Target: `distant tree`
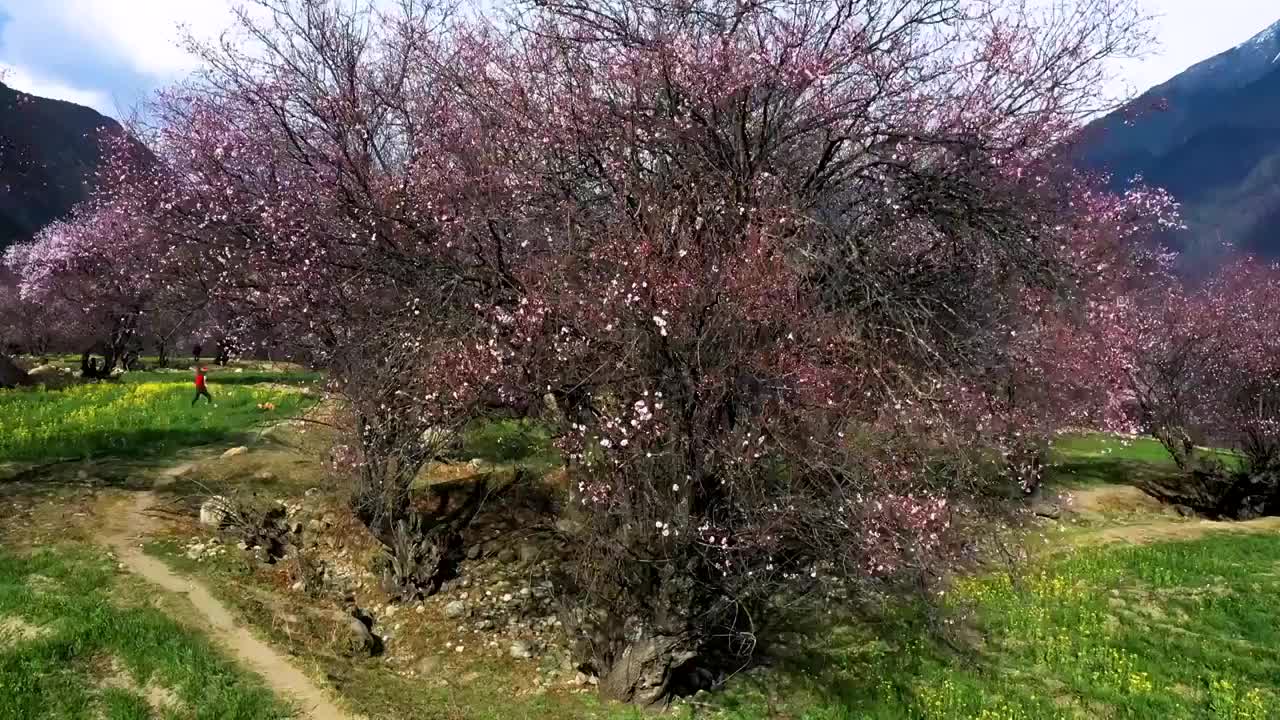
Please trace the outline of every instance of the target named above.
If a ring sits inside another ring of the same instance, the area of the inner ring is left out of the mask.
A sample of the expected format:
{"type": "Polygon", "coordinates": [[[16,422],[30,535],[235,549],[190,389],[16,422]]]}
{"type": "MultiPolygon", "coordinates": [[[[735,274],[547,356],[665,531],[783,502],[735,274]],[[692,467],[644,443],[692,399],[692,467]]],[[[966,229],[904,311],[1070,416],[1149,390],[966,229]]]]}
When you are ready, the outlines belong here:
{"type": "Polygon", "coordinates": [[[1280,267],[1245,257],[1228,264],[1210,278],[1193,282],[1170,278],[1145,293],[1125,299],[1108,340],[1124,370],[1133,400],[1134,417],[1140,428],[1160,439],[1183,474],[1179,482],[1152,485],[1151,492],[1214,517],[1243,518],[1280,513],[1280,267]],[[1236,452],[1236,457],[1225,457],[1214,447],[1236,452]]]}
{"type": "Polygon", "coordinates": [[[57,319],[64,329],[65,342],[74,343],[83,355],[82,369],[84,376],[105,377],[120,363],[136,355],[140,348],[139,329],[142,316],[157,298],[157,259],[152,253],[153,245],[137,238],[133,219],[119,205],[92,203],[79,207],[71,218],[48,226],[31,241],[11,247],[6,255],[6,263],[19,276],[19,294],[24,301],[40,307],[61,309],[65,314],[57,319]],[[102,356],[102,364],[90,366],[90,356],[96,353],[102,356]]]}

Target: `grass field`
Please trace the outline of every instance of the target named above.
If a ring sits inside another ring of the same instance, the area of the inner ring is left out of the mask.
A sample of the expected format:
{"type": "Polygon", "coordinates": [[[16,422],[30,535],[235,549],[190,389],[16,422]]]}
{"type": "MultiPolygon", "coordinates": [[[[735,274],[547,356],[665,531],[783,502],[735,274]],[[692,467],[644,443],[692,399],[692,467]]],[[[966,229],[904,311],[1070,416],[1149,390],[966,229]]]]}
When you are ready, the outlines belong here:
{"type": "Polygon", "coordinates": [[[730,690],[722,717],[746,720],[782,710],[783,716],[828,720],[862,718],[954,720],[1089,718],[1201,718],[1263,720],[1275,717],[1280,688],[1280,630],[1274,621],[1280,611],[1279,536],[1235,535],[1145,546],[1092,549],[1041,561],[1016,573],[997,572],[956,582],[946,603],[949,621],[966,624],[966,644],[957,650],[934,639],[924,629],[923,615],[898,607],[883,624],[847,624],[828,634],[832,641],[804,659],[807,672],[796,669],[774,675],[751,690],[730,690]]]}
{"type": "Polygon", "coordinates": [[[81,548],[60,548],[22,557],[0,552],[0,718],[65,720],[143,720],[150,718],[212,720],[264,720],[289,716],[289,711],[253,678],[232,666],[205,641],[146,603],[146,590],[121,581],[109,559],[81,548]]]}
{"type": "Polygon", "coordinates": [[[225,442],[259,423],[291,417],[309,402],[299,389],[316,380],[316,376],[303,373],[284,374],[246,371],[241,373],[209,374],[209,388],[216,404],[212,407],[203,399],[193,407],[194,385],[185,372],[147,372],[126,374],[121,380],[76,385],[60,390],[37,389],[0,392],[0,461],[44,462],[69,458],[128,457],[171,451],[178,448],[225,442]],[[274,403],[274,410],[260,410],[258,404],[274,403]]]}
{"type": "MultiPolygon", "coordinates": [[[[1013,568],[999,563],[952,581],[932,606],[887,599],[855,618],[844,612],[809,618],[783,646],[772,648],[769,665],[735,676],[724,691],[681,704],[672,716],[713,720],[1017,720],[1109,718],[1147,720],[1280,720],[1280,532],[1234,532],[1162,511],[1148,499],[1115,513],[1066,511],[1059,522],[1046,521],[1018,537],[1031,559],[1013,568]],[[1157,533],[1120,537],[1134,544],[1085,542],[1086,536],[1129,527],[1193,529],[1177,542],[1157,533]]],[[[0,554],[0,717],[47,717],[273,717],[278,707],[216,659],[207,647],[150,608],[129,605],[110,565],[90,554],[43,553],[26,560],[0,554]],[[190,712],[157,709],[152,689],[158,684],[190,712]],[[203,690],[191,677],[215,677],[218,690],[203,690]],[[122,666],[127,682],[103,681],[122,666]]],[[[223,443],[265,421],[295,413],[308,399],[284,386],[312,384],[314,376],[245,373],[211,377],[218,408],[190,407],[191,383],[185,373],[131,373],[122,382],[77,386],[65,391],[0,393],[0,460],[38,461],[71,456],[98,458],[97,464],[189,446],[223,443]],[[257,410],[260,402],[276,402],[274,413],[257,410]]],[[[633,709],[601,705],[589,692],[533,694],[518,668],[493,658],[447,653],[431,673],[408,678],[374,662],[355,663],[322,654],[271,626],[247,564],[229,556],[223,565],[184,561],[177,541],[152,548],[188,573],[205,574],[224,599],[245,610],[244,621],[341,681],[339,691],[369,718],[412,717],[470,720],[638,717],[633,709]]],[[[1089,435],[1063,438],[1057,445],[1047,488],[1105,497],[1113,487],[1175,470],[1160,444],[1149,439],[1089,435]]],[[[539,471],[557,464],[544,427],[510,420],[467,430],[461,454],[539,471]]],[[[455,636],[452,624],[424,628],[426,647],[455,636]]]]}
{"type": "MultiPolygon", "coordinates": [[[[726,693],[711,716],[739,720],[768,717],[795,717],[809,720],[896,719],[951,720],[1022,720],[1094,718],[1258,720],[1280,718],[1280,564],[1280,533],[1217,533],[1189,540],[1138,545],[1074,545],[1071,534],[1048,528],[1023,539],[1033,555],[1028,564],[1010,569],[993,569],[954,581],[933,613],[945,633],[931,632],[925,608],[889,603],[875,619],[836,623],[812,637],[826,637],[764,675],[740,682],[726,693]],[[942,643],[942,633],[957,640],[942,643]]],[[[1067,438],[1058,446],[1059,462],[1078,472],[1061,476],[1069,487],[1121,480],[1126,472],[1168,473],[1172,465],[1157,442],[1091,436],[1067,438]]],[[[1161,515],[1145,522],[1171,522],[1161,515]]]]}

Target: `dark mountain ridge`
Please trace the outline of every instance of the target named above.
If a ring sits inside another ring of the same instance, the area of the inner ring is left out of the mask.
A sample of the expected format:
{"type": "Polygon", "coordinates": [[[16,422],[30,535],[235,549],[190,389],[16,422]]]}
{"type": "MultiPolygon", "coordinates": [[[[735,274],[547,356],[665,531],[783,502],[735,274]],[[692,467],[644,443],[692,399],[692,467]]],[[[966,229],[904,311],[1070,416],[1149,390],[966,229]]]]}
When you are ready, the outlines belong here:
{"type": "Polygon", "coordinates": [[[102,158],[100,142],[103,132],[122,131],[118,122],[89,108],[65,101],[42,98],[18,91],[0,83],[0,251],[12,244],[29,238],[50,222],[66,216],[73,206],[87,197],[93,186],[96,170],[102,158]]]}
{"type": "Polygon", "coordinates": [[[1147,91],[1123,109],[1099,119],[1089,127],[1079,156],[1084,167],[1108,172],[1117,188],[1138,176],[1146,183],[1167,188],[1181,202],[1187,229],[1165,239],[1172,245],[1185,251],[1189,264],[1208,263],[1224,254],[1223,242],[1247,252],[1280,259],[1280,90],[1280,26],[1278,22],[1244,43],[1195,65],[1166,82],[1147,91]]]}

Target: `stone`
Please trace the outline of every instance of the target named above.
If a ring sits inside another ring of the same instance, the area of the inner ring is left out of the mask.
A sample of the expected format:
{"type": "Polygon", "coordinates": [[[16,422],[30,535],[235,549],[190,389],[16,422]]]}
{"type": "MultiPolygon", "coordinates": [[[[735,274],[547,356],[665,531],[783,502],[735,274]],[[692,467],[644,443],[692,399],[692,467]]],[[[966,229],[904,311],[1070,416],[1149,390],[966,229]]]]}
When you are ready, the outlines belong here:
{"type": "Polygon", "coordinates": [[[510,647],[510,653],[511,657],[519,659],[529,659],[533,657],[533,651],[528,642],[517,640],[512,643],[510,647]]]}
{"type": "Polygon", "coordinates": [[[356,656],[374,656],[381,651],[382,643],[371,631],[369,626],[360,618],[350,614],[343,614],[342,630],[345,631],[339,639],[339,649],[346,654],[356,656]]]}
{"type": "Polygon", "coordinates": [[[231,509],[231,502],[223,496],[212,496],[201,503],[199,514],[199,520],[202,525],[213,527],[220,527],[229,517],[231,509]]]}
{"type": "Polygon", "coordinates": [[[229,458],[239,456],[248,453],[248,448],[244,446],[239,446],[227,450],[222,454],[222,458],[229,458]]]}
{"type": "Polygon", "coordinates": [[[253,478],[256,480],[266,482],[274,481],[276,478],[275,474],[268,470],[260,470],[254,474],[253,478]]]}
{"type": "Polygon", "coordinates": [[[505,564],[509,564],[513,563],[517,560],[518,556],[516,551],[508,547],[509,548],[503,548],[498,554],[498,561],[505,564]]]}
{"type": "Polygon", "coordinates": [[[424,446],[434,453],[437,454],[444,450],[453,440],[453,434],[449,429],[434,426],[426,428],[421,436],[421,440],[424,446]]]}
{"type": "Polygon", "coordinates": [[[483,467],[484,463],[482,459],[478,458],[474,458],[468,462],[468,466],[471,470],[478,471],[483,467]]]}
{"type": "Polygon", "coordinates": [[[531,543],[522,543],[519,548],[518,553],[520,562],[527,565],[534,563],[540,554],[539,548],[535,545],[531,543]]]}
{"type": "Polygon", "coordinates": [[[454,600],[445,605],[444,613],[447,618],[456,619],[463,617],[467,612],[465,603],[459,600],[454,600]]]}
{"type": "Polygon", "coordinates": [[[561,518],[556,521],[555,526],[558,531],[567,535],[575,535],[581,532],[583,526],[580,522],[567,518],[561,518]]]}
{"type": "Polygon", "coordinates": [[[466,557],[469,560],[477,560],[481,555],[481,548],[479,544],[472,544],[467,548],[466,557]]]}

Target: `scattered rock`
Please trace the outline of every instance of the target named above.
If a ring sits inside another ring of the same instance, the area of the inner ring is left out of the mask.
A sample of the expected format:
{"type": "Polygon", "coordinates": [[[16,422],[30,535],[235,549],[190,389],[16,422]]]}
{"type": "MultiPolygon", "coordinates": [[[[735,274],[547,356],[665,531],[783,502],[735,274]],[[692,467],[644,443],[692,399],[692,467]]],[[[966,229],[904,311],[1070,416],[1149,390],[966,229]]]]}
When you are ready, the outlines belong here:
{"type": "Polygon", "coordinates": [[[1062,513],[1060,506],[1053,504],[1044,504],[1034,509],[1034,514],[1038,517],[1054,520],[1060,519],[1062,513]]]}
{"type": "Polygon", "coordinates": [[[258,481],[267,482],[275,481],[276,477],[275,474],[268,470],[260,470],[254,474],[253,479],[258,481]]]}
{"type": "Polygon", "coordinates": [[[498,554],[498,561],[505,564],[509,564],[513,563],[517,560],[518,556],[516,551],[508,547],[509,548],[503,548],[498,554]]]}
{"type": "Polygon", "coordinates": [[[447,429],[433,426],[427,428],[421,436],[422,444],[438,453],[447,447],[453,441],[453,432],[447,429]]]}
{"type": "Polygon", "coordinates": [[[520,562],[527,565],[534,563],[538,558],[540,554],[539,548],[535,545],[531,543],[524,543],[520,545],[518,553],[520,562]]]}
{"type": "Polygon", "coordinates": [[[444,613],[447,618],[456,619],[463,617],[466,613],[466,606],[461,600],[455,600],[448,603],[444,609],[444,613]]]}
{"type": "Polygon", "coordinates": [[[222,458],[230,458],[242,455],[248,452],[248,448],[244,446],[239,446],[227,450],[222,454],[222,458]]]}
{"type": "Polygon", "coordinates": [[[478,544],[472,544],[467,548],[466,557],[469,560],[477,560],[481,555],[481,546],[478,544]]]}
{"type": "Polygon", "coordinates": [[[367,623],[365,619],[359,616],[360,612],[357,608],[352,614],[342,614],[342,625],[339,629],[339,649],[346,654],[354,656],[374,656],[382,651],[382,641],[371,632],[371,623],[367,623]]]}
{"type": "Polygon", "coordinates": [[[476,471],[480,470],[484,466],[484,461],[478,458],[474,458],[468,462],[468,466],[471,470],[476,471]]]}
{"type": "Polygon", "coordinates": [[[579,522],[566,517],[562,517],[556,521],[555,526],[558,531],[564,534],[571,535],[575,535],[581,532],[583,525],[579,522]]]}
{"type": "Polygon", "coordinates": [[[510,647],[510,653],[511,657],[519,659],[529,659],[533,657],[533,651],[528,642],[517,640],[512,643],[510,647]]]}
{"type": "Polygon", "coordinates": [[[211,496],[200,505],[199,520],[202,525],[213,527],[220,527],[230,515],[231,507],[230,501],[222,496],[211,496]]]}

